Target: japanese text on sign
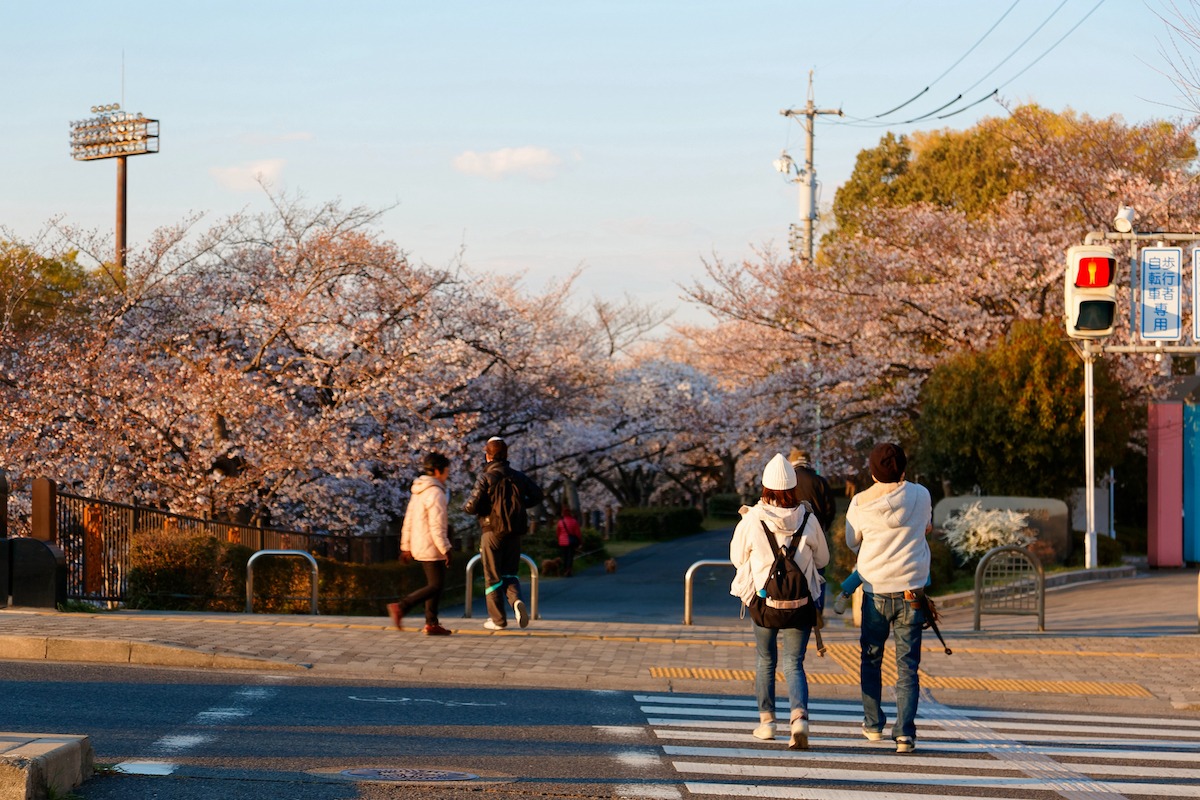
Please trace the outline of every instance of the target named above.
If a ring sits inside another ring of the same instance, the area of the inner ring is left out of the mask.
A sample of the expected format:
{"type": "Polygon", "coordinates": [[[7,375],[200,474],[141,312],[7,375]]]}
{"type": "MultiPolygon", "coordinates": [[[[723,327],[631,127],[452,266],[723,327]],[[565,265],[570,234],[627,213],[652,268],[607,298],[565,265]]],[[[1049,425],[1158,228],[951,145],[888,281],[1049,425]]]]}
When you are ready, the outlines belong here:
{"type": "Polygon", "coordinates": [[[1181,319],[1182,311],[1182,248],[1174,247],[1143,248],[1140,255],[1140,335],[1143,340],[1166,341],[1179,341],[1182,337],[1181,319]]]}

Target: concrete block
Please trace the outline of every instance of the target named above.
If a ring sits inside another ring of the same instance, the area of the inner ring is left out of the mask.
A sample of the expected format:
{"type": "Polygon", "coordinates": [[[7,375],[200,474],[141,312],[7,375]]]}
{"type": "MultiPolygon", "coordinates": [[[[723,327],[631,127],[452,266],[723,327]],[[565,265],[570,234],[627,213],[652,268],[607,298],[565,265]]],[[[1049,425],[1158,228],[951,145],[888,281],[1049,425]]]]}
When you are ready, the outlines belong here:
{"type": "Polygon", "coordinates": [[[89,639],[48,639],[46,658],[53,661],[76,662],[130,663],[130,642],[121,640],[89,639]]]}
{"type": "Polygon", "coordinates": [[[89,737],[77,735],[35,734],[0,734],[0,796],[0,800],[42,800],[52,791],[60,796],[66,795],[92,775],[94,764],[94,754],[89,737]]]}
{"type": "Polygon", "coordinates": [[[47,638],[16,635],[0,635],[0,652],[5,659],[24,660],[42,660],[46,658],[47,638]]]}

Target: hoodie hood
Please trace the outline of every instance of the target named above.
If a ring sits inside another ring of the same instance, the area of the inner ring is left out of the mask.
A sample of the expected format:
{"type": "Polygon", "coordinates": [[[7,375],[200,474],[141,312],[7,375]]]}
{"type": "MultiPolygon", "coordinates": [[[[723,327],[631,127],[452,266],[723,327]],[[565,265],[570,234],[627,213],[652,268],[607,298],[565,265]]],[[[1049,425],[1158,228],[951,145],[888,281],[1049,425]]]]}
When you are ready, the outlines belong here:
{"type": "Polygon", "coordinates": [[[420,475],[414,482],[411,488],[412,494],[415,495],[428,490],[435,489],[444,491],[445,487],[442,482],[429,475],[420,475]]]}
{"type": "Polygon", "coordinates": [[[773,532],[784,535],[791,535],[800,525],[803,518],[804,507],[800,506],[793,508],[785,508],[760,502],[752,507],[743,506],[743,515],[748,515],[756,521],[764,521],[773,532]]]}

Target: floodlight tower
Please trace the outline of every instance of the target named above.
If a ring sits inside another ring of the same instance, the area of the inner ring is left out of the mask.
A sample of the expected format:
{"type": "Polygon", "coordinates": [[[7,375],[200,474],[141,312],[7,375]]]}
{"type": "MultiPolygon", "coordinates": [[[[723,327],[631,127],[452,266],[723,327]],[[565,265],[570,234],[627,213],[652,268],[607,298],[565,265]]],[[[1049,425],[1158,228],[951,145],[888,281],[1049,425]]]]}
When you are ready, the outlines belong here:
{"type": "Polygon", "coordinates": [[[71,122],[71,154],[74,159],[84,161],[112,158],[117,158],[116,265],[123,273],[126,255],[126,157],[133,155],[157,153],[159,149],[159,120],[147,118],[139,112],[135,114],[122,111],[118,102],[90,107],[94,117],[71,122]]]}

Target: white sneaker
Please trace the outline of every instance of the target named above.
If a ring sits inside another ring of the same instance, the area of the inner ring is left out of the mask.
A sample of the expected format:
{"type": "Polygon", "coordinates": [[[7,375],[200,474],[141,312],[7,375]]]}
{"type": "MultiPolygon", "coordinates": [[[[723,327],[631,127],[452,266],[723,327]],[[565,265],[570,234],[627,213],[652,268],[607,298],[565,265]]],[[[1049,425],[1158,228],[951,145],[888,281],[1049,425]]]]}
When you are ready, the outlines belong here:
{"type": "Polygon", "coordinates": [[[790,729],[791,736],[788,748],[792,750],[805,750],[809,749],[809,723],[807,719],[799,719],[791,722],[790,729]]]}
{"type": "Polygon", "coordinates": [[[834,610],[836,614],[841,615],[849,608],[851,600],[850,595],[839,592],[835,598],[833,605],[834,610]]]}
{"type": "Polygon", "coordinates": [[[775,739],[776,733],[776,726],[774,722],[763,722],[754,729],[753,734],[754,737],[762,740],[771,740],[775,739]]]}
{"type": "Polygon", "coordinates": [[[870,741],[880,741],[883,739],[883,735],[882,731],[877,731],[866,729],[865,726],[862,730],[863,736],[870,741]]]}
{"type": "Polygon", "coordinates": [[[896,738],[896,753],[910,753],[915,751],[915,741],[912,737],[902,736],[896,738]]]}
{"type": "Polygon", "coordinates": [[[521,600],[517,600],[513,607],[516,614],[518,623],[520,628],[524,628],[528,627],[530,621],[530,617],[525,603],[521,600]]]}
{"type": "Polygon", "coordinates": [[[505,629],[506,625],[499,625],[489,618],[484,623],[484,628],[490,630],[497,631],[505,629]]]}

